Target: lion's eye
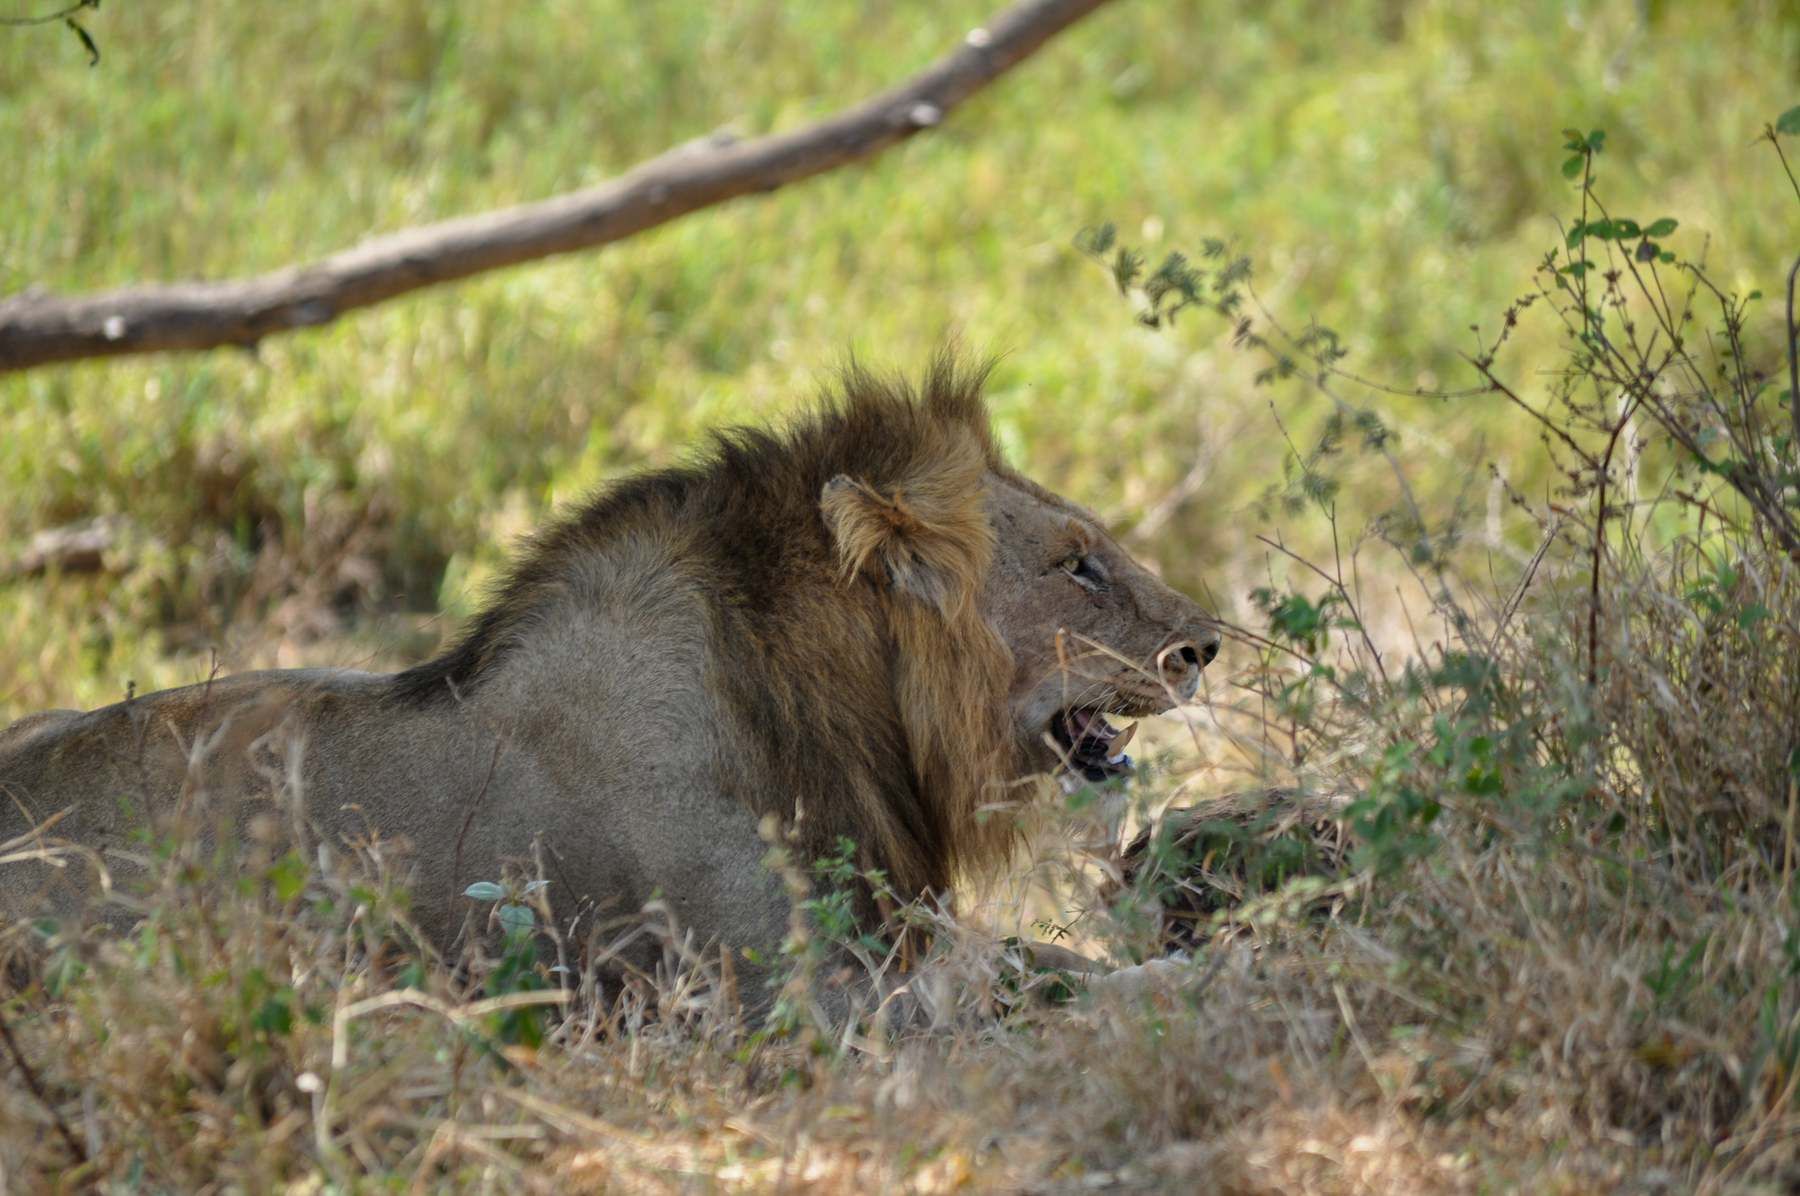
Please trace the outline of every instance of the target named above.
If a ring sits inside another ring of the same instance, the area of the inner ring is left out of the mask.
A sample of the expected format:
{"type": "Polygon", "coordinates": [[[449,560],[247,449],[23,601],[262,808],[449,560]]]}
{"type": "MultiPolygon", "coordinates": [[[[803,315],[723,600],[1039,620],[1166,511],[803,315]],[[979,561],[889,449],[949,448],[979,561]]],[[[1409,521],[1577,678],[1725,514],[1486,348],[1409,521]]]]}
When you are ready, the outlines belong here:
{"type": "Polygon", "coordinates": [[[1088,588],[1097,590],[1105,588],[1106,577],[1102,569],[1091,557],[1078,553],[1072,553],[1061,561],[1059,566],[1079,583],[1088,588]]]}

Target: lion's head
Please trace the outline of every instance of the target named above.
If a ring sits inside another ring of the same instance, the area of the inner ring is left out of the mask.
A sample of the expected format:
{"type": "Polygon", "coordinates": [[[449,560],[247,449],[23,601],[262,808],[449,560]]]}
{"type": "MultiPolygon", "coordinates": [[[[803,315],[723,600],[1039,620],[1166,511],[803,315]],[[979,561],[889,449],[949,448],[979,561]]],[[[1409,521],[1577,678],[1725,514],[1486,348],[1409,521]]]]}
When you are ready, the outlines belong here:
{"type": "Polygon", "coordinates": [[[1109,535],[1094,515],[1017,476],[998,475],[990,480],[988,505],[997,530],[997,549],[985,592],[985,606],[1001,640],[1009,646],[1014,670],[1008,696],[1014,734],[1029,759],[1044,767],[1058,766],[1094,782],[1130,771],[1123,752],[1130,735],[1112,728],[1105,715],[1135,717],[1161,713],[1196,696],[1202,670],[1215,658],[1222,640],[1216,626],[1190,599],[1162,583],[1109,535]]]}
{"type": "Polygon", "coordinates": [[[910,403],[898,398],[896,388],[856,372],[847,379],[847,418],[867,410],[912,413],[869,471],[833,474],[822,487],[820,506],[845,579],[880,592],[901,653],[895,670],[916,769],[937,794],[949,797],[952,855],[968,861],[1001,849],[1007,837],[1004,821],[971,818],[977,809],[1004,801],[1007,784],[1029,775],[1056,772],[1095,782],[1130,773],[1129,738],[1106,717],[1158,714],[1192,698],[1221,641],[1217,627],[1194,602],[1167,586],[1123,549],[1093,514],[1022,476],[1001,459],[978,396],[980,379],[941,361],[910,403]]]}

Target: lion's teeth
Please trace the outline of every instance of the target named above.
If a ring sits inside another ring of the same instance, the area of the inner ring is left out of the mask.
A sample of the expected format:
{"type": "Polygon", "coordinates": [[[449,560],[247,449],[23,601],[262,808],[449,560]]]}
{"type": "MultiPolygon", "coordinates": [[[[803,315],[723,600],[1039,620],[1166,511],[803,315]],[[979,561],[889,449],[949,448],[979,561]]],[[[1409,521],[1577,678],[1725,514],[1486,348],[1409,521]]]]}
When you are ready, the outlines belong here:
{"type": "Polygon", "coordinates": [[[1134,722],[1117,733],[1115,737],[1110,740],[1108,746],[1121,755],[1125,747],[1130,743],[1140,725],[1134,722]]]}

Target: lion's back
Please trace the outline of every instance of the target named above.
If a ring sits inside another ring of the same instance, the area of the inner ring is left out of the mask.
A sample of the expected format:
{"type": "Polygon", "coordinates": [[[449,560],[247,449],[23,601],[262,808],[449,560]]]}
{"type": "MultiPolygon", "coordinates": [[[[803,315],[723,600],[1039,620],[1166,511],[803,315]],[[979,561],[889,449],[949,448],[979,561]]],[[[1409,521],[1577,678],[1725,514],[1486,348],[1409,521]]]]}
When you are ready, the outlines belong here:
{"type": "Polygon", "coordinates": [[[29,714],[10,724],[0,728],[0,759],[4,759],[7,753],[16,750],[22,750],[26,744],[35,738],[53,732],[54,728],[81,717],[81,712],[69,709],[56,709],[29,714]]]}
{"type": "Polygon", "coordinates": [[[92,891],[93,869],[82,860],[111,859],[144,825],[172,807],[184,788],[241,793],[251,786],[252,745],[303,708],[309,695],[325,690],[358,690],[370,675],[336,670],[260,672],[146,695],[90,711],[57,710],[28,716],[0,730],[0,843],[13,858],[0,865],[0,909],[13,914],[34,903],[66,908],[92,891]]]}

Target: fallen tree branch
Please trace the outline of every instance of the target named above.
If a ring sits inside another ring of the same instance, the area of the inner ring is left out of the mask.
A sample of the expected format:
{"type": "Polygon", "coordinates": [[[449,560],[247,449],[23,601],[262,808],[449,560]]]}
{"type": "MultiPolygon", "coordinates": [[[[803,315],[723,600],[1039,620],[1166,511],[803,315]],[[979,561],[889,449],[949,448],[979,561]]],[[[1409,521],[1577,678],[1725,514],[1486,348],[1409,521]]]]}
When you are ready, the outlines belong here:
{"type": "Polygon", "coordinates": [[[75,0],[57,11],[45,13],[34,16],[0,18],[0,27],[28,27],[49,24],[70,19],[87,8],[98,8],[98,0],[75,0]]]}
{"type": "Polygon", "coordinates": [[[684,145],[645,162],[610,182],[548,199],[386,234],[317,261],[243,279],[136,286],[88,296],[57,297],[34,287],[0,302],[0,372],[87,358],[170,350],[197,350],[229,345],[252,346],[269,334],[326,324],[344,313],[420,289],[511,265],[604,245],[738,196],[774,189],[870,156],[941,122],[954,108],[1107,0],[1020,0],[919,75],[838,115],[801,129],[741,142],[713,139],[684,145]]]}

